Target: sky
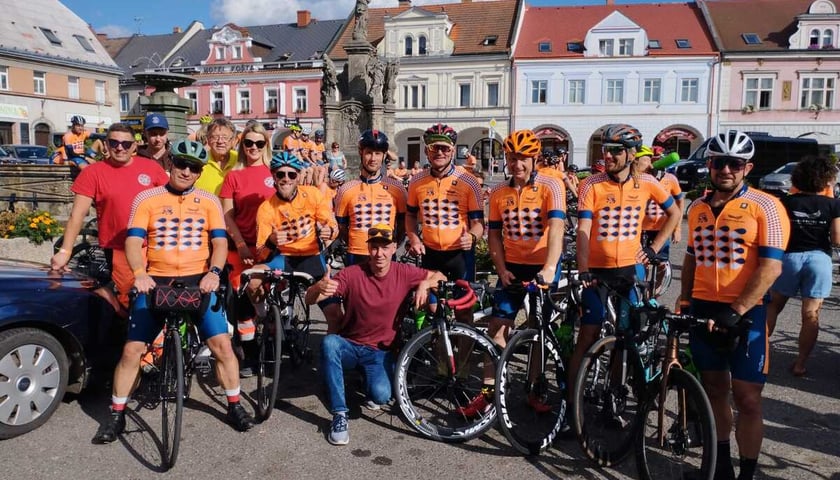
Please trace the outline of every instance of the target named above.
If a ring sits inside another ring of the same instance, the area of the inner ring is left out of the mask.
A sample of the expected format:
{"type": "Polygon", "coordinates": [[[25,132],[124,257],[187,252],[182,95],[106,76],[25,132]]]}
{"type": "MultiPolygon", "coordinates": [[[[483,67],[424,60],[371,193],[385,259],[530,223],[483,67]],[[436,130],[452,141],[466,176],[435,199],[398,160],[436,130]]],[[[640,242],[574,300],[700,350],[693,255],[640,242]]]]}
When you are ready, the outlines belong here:
{"type": "MultiPolygon", "coordinates": [[[[95,0],[61,0],[64,4],[92,26],[99,33],[105,33],[112,37],[128,36],[137,33],[149,35],[171,33],[175,25],[185,29],[194,19],[202,22],[206,28],[223,25],[230,22],[244,26],[296,22],[296,11],[309,10],[314,18],[325,20],[347,18],[356,0],[153,0],[131,1],[95,0]]],[[[571,5],[604,4],[606,0],[527,0],[528,4],[537,6],[558,5],[566,6],[571,5]]],[[[413,0],[412,5],[456,3],[461,0],[413,0]]],[[[397,0],[371,0],[371,7],[397,6],[397,0]]],[[[644,3],[656,3],[651,0],[616,0],[615,4],[644,3]]],[[[657,3],[675,3],[674,0],[661,0],[657,3]]]]}

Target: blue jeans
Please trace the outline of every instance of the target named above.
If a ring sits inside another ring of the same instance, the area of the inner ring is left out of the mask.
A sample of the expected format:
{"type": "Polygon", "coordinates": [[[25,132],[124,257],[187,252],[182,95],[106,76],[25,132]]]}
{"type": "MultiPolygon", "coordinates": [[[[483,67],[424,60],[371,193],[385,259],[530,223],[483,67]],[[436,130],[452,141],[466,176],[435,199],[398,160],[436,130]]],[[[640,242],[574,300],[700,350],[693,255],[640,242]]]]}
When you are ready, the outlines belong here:
{"type": "Polygon", "coordinates": [[[392,381],[394,370],[394,358],[390,352],[371,347],[353,343],[337,334],[328,334],[323,341],[321,349],[321,369],[325,379],[330,404],[329,408],[331,413],[347,412],[344,379],[344,370],[356,368],[361,368],[365,375],[366,385],[366,393],[369,399],[380,405],[388,402],[392,396],[392,381]]]}

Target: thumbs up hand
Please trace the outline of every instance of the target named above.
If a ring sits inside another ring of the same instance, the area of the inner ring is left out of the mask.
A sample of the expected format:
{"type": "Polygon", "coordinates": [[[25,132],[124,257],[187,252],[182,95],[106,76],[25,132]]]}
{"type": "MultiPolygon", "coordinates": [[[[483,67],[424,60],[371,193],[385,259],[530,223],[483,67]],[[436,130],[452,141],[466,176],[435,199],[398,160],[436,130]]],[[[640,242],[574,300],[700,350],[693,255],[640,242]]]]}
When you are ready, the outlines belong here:
{"type": "Polygon", "coordinates": [[[324,242],[328,244],[331,240],[333,231],[332,227],[325,223],[317,222],[316,227],[317,232],[320,239],[324,242]]]}
{"type": "Polygon", "coordinates": [[[470,233],[466,224],[463,225],[462,233],[460,239],[460,248],[463,250],[469,250],[473,247],[473,243],[474,236],[470,233]]]}
{"type": "Polygon", "coordinates": [[[278,246],[284,245],[289,243],[293,240],[290,237],[288,230],[284,229],[280,229],[273,225],[272,228],[272,233],[274,240],[275,245],[278,246]]]}
{"type": "Polygon", "coordinates": [[[338,282],[332,279],[330,275],[331,273],[331,268],[327,264],[325,273],[321,280],[318,283],[319,287],[319,291],[321,295],[329,297],[334,296],[337,290],[338,282]]]}

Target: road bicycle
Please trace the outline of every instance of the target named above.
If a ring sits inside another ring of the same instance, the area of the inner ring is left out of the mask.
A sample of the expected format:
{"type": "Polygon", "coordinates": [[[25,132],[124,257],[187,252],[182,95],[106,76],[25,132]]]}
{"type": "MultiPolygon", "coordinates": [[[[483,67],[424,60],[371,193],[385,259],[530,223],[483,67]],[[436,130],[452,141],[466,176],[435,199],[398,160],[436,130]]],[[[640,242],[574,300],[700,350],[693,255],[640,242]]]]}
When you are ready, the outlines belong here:
{"type": "Polygon", "coordinates": [[[311,359],[311,350],[308,345],[310,326],[309,306],[304,301],[305,290],[315,282],[312,276],[304,272],[286,272],[279,270],[256,268],[242,271],[239,296],[243,295],[247,286],[251,279],[262,279],[266,316],[257,318],[255,339],[258,350],[257,387],[256,394],[256,413],[261,422],[269,418],[276,404],[284,345],[293,364],[300,365],[304,360],[311,359]]]}
{"type": "Polygon", "coordinates": [[[468,281],[463,280],[439,282],[436,294],[438,298],[437,308],[427,325],[412,336],[402,348],[398,357],[393,387],[396,394],[397,402],[407,423],[421,434],[432,439],[448,442],[466,441],[485,433],[496,421],[496,410],[492,406],[472,417],[460,413],[473,399],[482,394],[484,362],[491,362],[495,370],[499,355],[496,345],[484,332],[472,326],[454,322],[455,310],[471,309],[476,299],[468,281]],[[459,291],[463,294],[459,298],[452,298],[459,291]]]}

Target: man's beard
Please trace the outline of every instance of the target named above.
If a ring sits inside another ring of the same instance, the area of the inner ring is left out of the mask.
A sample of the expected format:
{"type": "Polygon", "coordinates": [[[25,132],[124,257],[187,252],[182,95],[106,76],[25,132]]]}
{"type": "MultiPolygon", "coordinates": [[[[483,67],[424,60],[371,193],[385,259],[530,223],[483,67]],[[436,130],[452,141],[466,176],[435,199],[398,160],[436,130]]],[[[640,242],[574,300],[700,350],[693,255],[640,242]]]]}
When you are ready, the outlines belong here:
{"type": "Polygon", "coordinates": [[[738,182],[730,188],[721,188],[715,181],[710,178],[710,183],[714,190],[724,193],[732,193],[741,188],[742,182],[738,182]]]}

